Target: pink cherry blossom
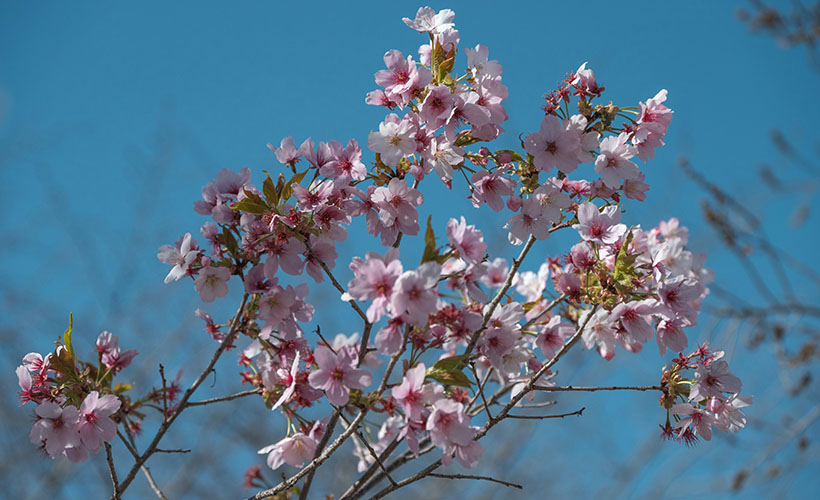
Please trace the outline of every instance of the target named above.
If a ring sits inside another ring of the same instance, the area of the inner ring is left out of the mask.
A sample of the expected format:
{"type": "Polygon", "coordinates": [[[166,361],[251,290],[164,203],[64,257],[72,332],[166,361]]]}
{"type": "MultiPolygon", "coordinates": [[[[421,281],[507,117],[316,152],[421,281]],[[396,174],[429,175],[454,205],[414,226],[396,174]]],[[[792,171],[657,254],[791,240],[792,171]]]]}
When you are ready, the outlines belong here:
{"type": "Polygon", "coordinates": [[[343,405],[348,402],[350,389],[362,389],[372,384],[372,376],[367,370],[355,368],[356,360],[348,350],[344,349],[335,354],[328,347],[320,346],[314,351],[314,356],[318,369],[310,373],[308,380],[312,387],[325,391],[331,404],[337,405],[343,405]]]}
{"type": "Polygon", "coordinates": [[[582,341],[587,349],[590,349],[597,344],[599,354],[605,359],[610,360],[615,354],[615,347],[616,343],[615,332],[615,323],[611,317],[610,313],[602,309],[593,312],[590,318],[590,310],[584,311],[579,320],[580,325],[586,323],[586,327],[582,333],[582,341]]]}
{"type": "Polygon", "coordinates": [[[560,316],[553,316],[550,320],[543,328],[541,332],[536,339],[536,344],[541,351],[545,360],[551,360],[557,351],[563,346],[565,342],[575,331],[573,326],[565,322],[562,322],[560,316]]]}
{"type": "Polygon", "coordinates": [[[296,467],[302,467],[306,461],[312,460],[314,455],[317,444],[316,440],[300,432],[259,450],[258,454],[268,454],[267,459],[267,464],[270,468],[275,470],[284,463],[296,467]]]}
{"type": "Polygon", "coordinates": [[[753,403],[753,396],[739,396],[739,394],[734,394],[724,401],[718,398],[710,398],[706,407],[716,415],[717,420],[714,425],[723,431],[737,433],[746,426],[746,417],[740,409],[749,406],[753,403]]]}
{"type": "Polygon", "coordinates": [[[203,268],[194,283],[195,289],[200,292],[201,300],[208,303],[212,302],[217,298],[225,297],[228,293],[228,288],[227,283],[230,278],[230,272],[227,268],[223,267],[208,266],[203,268]]]}
{"type": "Polygon", "coordinates": [[[429,33],[433,35],[437,35],[454,26],[453,20],[456,13],[449,9],[443,9],[437,13],[430,7],[425,6],[418,9],[415,19],[410,19],[406,17],[401,18],[407,26],[421,33],[429,33]]]}
{"type": "Polygon", "coordinates": [[[286,386],[280,397],[271,408],[271,410],[275,410],[284,403],[287,403],[295,391],[296,387],[300,356],[299,350],[297,350],[290,370],[289,372],[282,369],[279,370],[278,374],[286,386]]]}
{"type": "Polygon", "coordinates": [[[452,462],[451,454],[455,453],[459,462],[466,467],[472,467],[477,463],[477,459],[483,451],[480,446],[473,438],[476,432],[469,424],[470,422],[463,405],[452,400],[443,398],[435,402],[426,424],[426,428],[430,433],[431,440],[435,446],[443,450],[442,463],[446,466],[452,462]]]}
{"type": "Polygon", "coordinates": [[[421,326],[427,323],[428,315],[435,312],[437,300],[432,290],[436,287],[441,273],[441,266],[435,262],[428,262],[423,264],[416,270],[406,271],[400,275],[394,286],[394,292],[390,304],[390,313],[393,318],[400,317],[412,325],[421,326]]]}
{"type": "Polygon", "coordinates": [[[435,393],[431,384],[424,385],[426,369],[424,363],[420,363],[408,370],[405,375],[400,384],[392,389],[392,394],[404,412],[405,416],[407,420],[422,421],[422,415],[425,411],[425,405],[432,403],[435,393]]]}
{"type": "Polygon", "coordinates": [[[472,201],[474,206],[478,207],[483,203],[487,203],[491,209],[497,212],[504,208],[504,202],[500,196],[508,196],[514,194],[513,183],[509,178],[505,177],[502,169],[497,169],[491,173],[484,170],[479,170],[472,176],[471,181],[475,188],[472,192],[472,201]]]}
{"type": "Polygon", "coordinates": [[[600,153],[595,162],[595,171],[600,174],[606,186],[613,189],[617,189],[621,184],[621,179],[628,180],[633,180],[638,177],[639,171],[637,167],[633,162],[628,160],[637,154],[635,148],[627,144],[628,134],[623,132],[616,137],[612,136],[604,138],[600,144],[600,153]]]}
{"type": "Polygon", "coordinates": [[[483,233],[476,229],[474,225],[467,225],[464,217],[462,215],[460,221],[452,218],[448,221],[447,230],[447,236],[457,256],[466,263],[476,263],[481,261],[485,254],[487,247],[483,240],[483,233]]]}
{"type": "Polygon", "coordinates": [[[98,391],[92,391],[86,397],[81,404],[79,412],[79,422],[77,427],[83,445],[91,452],[96,452],[101,448],[103,442],[110,442],[116,434],[116,423],[109,417],[118,411],[122,403],[116,396],[111,394],[100,397],[98,391]]]}
{"type": "Polygon", "coordinates": [[[371,132],[368,138],[368,148],[375,152],[380,154],[382,160],[387,166],[395,167],[398,163],[400,159],[411,154],[416,151],[416,144],[415,139],[416,130],[412,123],[408,120],[401,120],[396,114],[391,114],[380,124],[378,132],[371,132]]]}
{"type": "Polygon", "coordinates": [[[166,284],[176,280],[188,274],[189,267],[196,259],[198,251],[198,247],[195,240],[193,240],[190,233],[186,233],[179,245],[175,246],[167,245],[160,247],[157,257],[163,263],[174,266],[169,272],[164,281],[166,284]]]}
{"type": "Polygon", "coordinates": [[[654,158],[654,150],[665,144],[664,139],[668,126],[671,121],[673,112],[662,103],[666,101],[667,91],[663,89],[645,103],[639,103],[641,112],[638,119],[638,123],[631,142],[636,146],[638,156],[644,161],[654,158]]]}
{"type": "Polygon", "coordinates": [[[556,166],[561,172],[570,173],[578,167],[578,155],[580,147],[580,139],[577,134],[566,130],[565,126],[560,119],[553,115],[548,115],[543,118],[539,131],[529,134],[525,140],[525,150],[534,157],[534,166],[540,171],[548,171],[556,166]]]}
{"type": "Polygon", "coordinates": [[[31,442],[37,444],[44,442],[46,452],[53,458],[63,453],[66,449],[81,446],[81,439],[77,427],[80,417],[76,407],[69,405],[64,408],[53,402],[47,401],[40,404],[35,410],[37,419],[30,433],[31,442]]]}
{"type": "Polygon", "coordinates": [[[678,415],[688,415],[675,424],[675,428],[680,429],[678,436],[682,436],[690,427],[694,429],[698,436],[707,441],[711,440],[712,435],[711,426],[716,424],[717,420],[713,414],[695,407],[688,403],[679,403],[672,406],[671,413],[678,415]]]}
{"type": "Polygon", "coordinates": [[[739,393],[742,386],[741,380],[737,377],[729,373],[729,364],[724,360],[717,360],[710,363],[706,366],[699,364],[695,373],[694,382],[691,386],[689,396],[690,400],[698,402],[709,397],[723,398],[723,392],[732,393],[739,393]]]}
{"type": "Polygon", "coordinates": [[[617,206],[613,206],[605,208],[603,213],[599,212],[598,207],[590,202],[584,202],[579,207],[577,211],[577,215],[579,223],[571,226],[577,230],[583,239],[601,244],[610,245],[618,241],[623,234],[626,233],[626,226],[619,223],[620,217],[617,206]]]}
{"type": "Polygon", "coordinates": [[[347,292],[342,296],[342,300],[373,300],[367,311],[368,322],[374,323],[382,317],[390,301],[393,291],[394,284],[402,272],[402,265],[398,257],[398,249],[389,249],[383,259],[377,252],[368,252],[364,261],[355,256],[349,268],[354,272],[355,278],[348,283],[347,292]]]}

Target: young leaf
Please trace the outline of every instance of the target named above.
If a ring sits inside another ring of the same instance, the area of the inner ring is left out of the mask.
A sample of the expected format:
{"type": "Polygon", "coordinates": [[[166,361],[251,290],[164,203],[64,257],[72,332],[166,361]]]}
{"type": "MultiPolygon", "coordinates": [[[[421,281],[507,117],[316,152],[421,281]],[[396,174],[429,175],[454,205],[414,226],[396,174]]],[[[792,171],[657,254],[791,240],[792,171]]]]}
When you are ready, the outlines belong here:
{"type": "Polygon", "coordinates": [[[268,172],[263,170],[266,175],[266,179],[263,183],[263,192],[267,202],[268,202],[269,206],[277,206],[279,199],[278,192],[268,172]]]}
{"type": "Polygon", "coordinates": [[[432,216],[430,214],[427,221],[427,227],[425,235],[425,246],[421,263],[424,263],[430,261],[437,260],[438,256],[438,252],[436,248],[435,235],[431,223],[432,216]]]}
{"type": "Polygon", "coordinates": [[[463,387],[467,388],[471,387],[472,383],[468,377],[461,370],[444,370],[432,367],[427,370],[425,377],[430,378],[444,384],[463,387]]]}
{"type": "Polygon", "coordinates": [[[73,319],[73,315],[74,314],[70,313],[69,318],[69,325],[67,329],[64,334],[64,341],[65,347],[69,355],[72,360],[74,359],[74,352],[72,342],[73,319]]]}

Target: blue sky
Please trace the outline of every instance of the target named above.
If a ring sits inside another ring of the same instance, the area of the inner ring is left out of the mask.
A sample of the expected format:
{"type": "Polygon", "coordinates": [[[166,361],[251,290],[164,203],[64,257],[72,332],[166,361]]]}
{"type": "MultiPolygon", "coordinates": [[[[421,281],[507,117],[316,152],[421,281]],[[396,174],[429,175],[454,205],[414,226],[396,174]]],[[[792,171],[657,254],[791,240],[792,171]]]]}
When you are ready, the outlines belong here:
{"type": "MultiPolygon", "coordinates": [[[[158,361],[177,368],[186,364],[186,353],[162,344],[169,332],[186,337],[177,346],[207,343],[191,313],[199,304],[191,285],[161,283],[167,268],[154,258],[158,247],[187,232],[196,234],[203,220],[190,207],[220,168],[251,167],[258,185],[263,169],[279,168],[265,144],[285,138],[365,142],[385,114],[363,102],[388,48],[413,54],[423,38],[403,25],[401,17],[415,14],[417,3],[269,2],[147,2],[116,6],[106,3],[4,2],[0,7],[0,193],[9,205],[0,222],[4,235],[2,328],[20,332],[3,361],[7,374],[25,351],[47,351],[72,310],[89,350],[99,330],[112,330],[141,352],[141,367],[131,377],[147,380],[158,361]]],[[[760,163],[769,163],[777,174],[797,182],[812,180],[783,160],[769,140],[770,129],[778,128],[810,157],[815,152],[818,78],[802,50],[783,50],[769,37],[752,35],[735,17],[736,2],[694,2],[674,4],[591,1],[581,7],[565,2],[451,2],[432,5],[455,10],[462,48],[482,43],[504,67],[504,82],[509,88],[507,133],[497,144],[510,145],[539,126],[544,93],[586,60],[615,104],[634,105],[666,87],[675,116],[665,146],[643,170],[651,187],[646,203],[628,205],[627,223],[648,226],[675,215],[691,228],[690,247],[712,254],[707,264],[716,269],[719,283],[753,302],[759,300],[740,268],[704,224],[698,203],[701,193],[677,168],[677,156],[686,155],[695,168],[740,197],[767,224],[770,238],[810,263],[818,241],[818,214],[811,212],[801,231],[785,225],[796,203],[812,201],[810,193],[787,199],[770,191],[755,174],[760,163]]],[[[663,418],[652,396],[642,394],[562,399],[562,409],[576,403],[589,407],[582,422],[540,426],[523,457],[535,456],[541,446],[574,451],[550,454],[552,468],[566,474],[584,474],[560,461],[595,454],[594,463],[604,468],[656,434],[654,424],[663,418]]],[[[706,442],[693,451],[667,446],[630,482],[625,495],[648,494],[665,463],[684,463],[695,477],[715,477],[717,466],[746,464],[767,441],[763,431],[754,430],[731,441],[706,442]]],[[[749,415],[784,409],[772,381],[771,352],[744,354],[743,343],[720,323],[704,322],[689,338],[703,340],[716,335],[732,343],[733,369],[759,401],[749,415]]],[[[567,358],[580,368],[566,371],[573,382],[623,381],[652,384],[663,362],[651,345],[638,357],[621,353],[607,366],[590,355],[567,358]]],[[[455,205],[445,189],[431,185],[423,215],[432,214],[441,232],[455,205]]],[[[798,472],[776,484],[773,490],[794,498],[819,486],[817,476],[798,472]]],[[[350,332],[334,318],[344,312],[328,307],[318,316],[325,330],[350,332]]],[[[817,298],[817,286],[807,280],[796,285],[801,296],[817,298]]],[[[28,433],[28,409],[20,409],[14,432],[28,433]]],[[[349,243],[347,256],[368,248],[370,236],[349,243]]],[[[229,314],[233,303],[228,298],[209,308],[213,314],[229,314]]],[[[805,414],[807,402],[789,400],[785,413],[805,414]]],[[[231,365],[217,388],[237,389],[231,365]]],[[[557,237],[543,246],[543,255],[564,251],[557,237]]],[[[256,458],[243,454],[234,467],[239,475],[256,458]]],[[[311,285],[316,301],[336,297],[311,285]]],[[[490,237],[490,249],[505,249],[502,236],[490,237]]],[[[488,230],[501,222],[484,210],[488,230]]],[[[574,486],[592,494],[606,485],[574,486]]],[[[342,257],[336,268],[347,271],[342,257]]]]}

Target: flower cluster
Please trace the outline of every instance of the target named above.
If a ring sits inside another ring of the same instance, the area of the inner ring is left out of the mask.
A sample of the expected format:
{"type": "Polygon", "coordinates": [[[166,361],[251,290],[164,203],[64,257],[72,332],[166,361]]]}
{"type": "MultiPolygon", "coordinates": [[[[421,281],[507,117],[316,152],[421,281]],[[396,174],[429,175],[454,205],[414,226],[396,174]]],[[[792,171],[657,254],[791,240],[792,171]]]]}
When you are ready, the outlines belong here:
{"type": "Polygon", "coordinates": [[[115,418],[123,402],[120,394],[129,387],[120,385],[112,386],[113,375],[128,366],[136,354],[136,350],[120,351],[117,337],[108,332],[102,332],[97,341],[98,362],[94,364],[81,361],[76,358],[71,340],[73,326],[71,322],[63,341],[58,341],[56,350],[44,357],[37,353],[29,353],[23,359],[23,364],[16,369],[20,390],[19,396],[22,404],[33,402],[37,404],[35,411],[36,419],[30,433],[31,442],[41,447],[47,455],[53,458],[62,455],[75,462],[83,461],[102,448],[104,442],[110,442],[116,434],[115,418]]]}
{"type": "Polygon", "coordinates": [[[742,384],[740,379],[729,373],[728,363],[723,359],[724,353],[720,351],[712,351],[705,344],[688,355],[679,354],[670,367],[665,368],[663,378],[668,388],[660,403],[668,409],[667,422],[661,427],[664,438],[672,438],[691,445],[700,437],[707,441],[711,440],[713,426],[725,432],[737,432],[745,427],[746,417],[740,409],[752,404],[753,396],[740,396],[742,384]],[[682,375],[685,370],[695,370],[694,377],[689,380],[682,375]],[[674,426],[670,421],[670,414],[674,421],[674,426]]]}
{"type": "MultiPolygon", "coordinates": [[[[357,140],[296,143],[290,136],[269,147],[283,167],[278,177],[267,174],[259,187],[251,183],[251,170],[222,170],[203,190],[194,210],[211,218],[201,228],[202,248],[189,233],[159,250],[158,259],[171,267],[165,282],[189,278],[205,303],[227,296],[231,288],[243,292],[242,306],[234,319],[219,325],[206,311],[196,310],[208,334],[221,345],[216,355],[243,339],[239,360],[242,382],[253,385],[269,409],[283,413],[288,423],[286,436],[260,450],[274,470],[283,464],[300,467],[313,458],[342,412],[384,415],[375,439],[364,438],[352,423],[360,472],[375,466],[373,456],[399,440],[417,455],[423,438],[442,451],[441,463],[474,467],[484,451],[478,441],[495,421],[479,422],[485,388],[496,383],[500,395],[510,392],[513,406],[538,383],[554,385],[552,367],[577,339],[609,361],[618,346],[637,354],[654,336],[661,354],[683,351],[689,344],[684,329],[695,325],[712,276],[703,259],[686,248],[688,231],[672,218],[649,230],[621,222],[625,200],[643,201],[649,188],[635,158],[646,162],[662,144],[673,113],[665,106],[666,90],[632,107],[597,103],[605,90],[585,62],[548,94],[540,127],[522,138],[520,151],[482,146],[504,133],[506,88],[501,81],[502,68],[483,45],[465,48],[466,69],[454,72],[461,42],[452,11],[423,8],[406,25],[428,36],[414,56],[390,49],[374,78],[380,88],[367,94],[366,103],[387,108],[386,117],[366,140],[373,157],[367,166],[357,140]],[[488,255],[484,234],[468,217],[449,218],[441,240],[428,217],[420,263],[402,261],[401,242],[421,232],[419,212],[426,202],[419,185],[433,172],[449,189],[462,191],[476,209],[505,212],[507,239],[522,252],[515,261],[488,255]],[[331,285],[362,320],[362,336],[340,334],[328,342],[318,326],[311,330],[315,309],[305,273],[316,284],[331,285]],[[373,240],[388,248],[352,258],[348,281],[336,279],[338,244],[346,240],[351,222],[361,216],[373,240]],[[564,228],[580,238],[563,256],[548,257],[530,272],[521,264],[535,243],[564,228]],[[324,404],[333,417],[309,418],[303,409],[324,404]],[[403,371],[399,382],[390,376],[397,366],[403,371]]],[[[717,354],[701,348],[664,372],[662,405],[675,417],[674,428],[668,418],[665,430],[691,442],[693,433],[709,439],[709,424],[736,432],[746,421],[736,409],[752,401],[737,396],[740,385],[717,354]]],[[[63,387],[45,388],[49,366],[30,362],[24,398],[53,404],[38,412],[44,419],[75,418],[63,387]]],[[[154,401],[167,413],[179,386],[164,385],[120,409],[121,420],[131,425],[141,422],[140,406],[154,401]]],[[[131,361],[131,351],[120,352],[115,338],[105,332],[96,343],[107,380],[131,361]]],[[[62,452],[77,447],[47,422],[36,435],[62,452]]],[[[253,469],[250,484],[260,475],[253,469]]]]}

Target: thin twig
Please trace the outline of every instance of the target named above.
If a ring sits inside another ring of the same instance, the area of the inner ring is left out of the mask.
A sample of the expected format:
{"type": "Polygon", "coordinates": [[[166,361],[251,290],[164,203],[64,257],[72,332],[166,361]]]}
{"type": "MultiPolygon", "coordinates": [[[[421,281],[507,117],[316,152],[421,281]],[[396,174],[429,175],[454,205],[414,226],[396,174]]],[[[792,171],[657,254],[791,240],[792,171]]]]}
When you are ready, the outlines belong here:
{"type": "Polygon", "coordinates": [[[509,414],[505,417],[515,419],[522,419],[539,420],[557,418],[562,418],[575,415],[581,416],[586,407],[582,407],[581,409],[576,411],[562,414],[550,415],[533,416],[519,415],[515,415],[509,414]]]}
{"type": "Polygon", "coordinates": [[[222,354],[238,335],[242,317],[249,295],[245,293],[238,309],[231,323],[229,333],[217,349],[206,367],[195,380],[191,386],[184,392],[176,409],[168,418],[164,419],[153,439],[142,455],[138,458],[121,484],[121,491],[125,491],[135,477],[137,472],[156,450],[162,438],[176,419],[188,406],[188,400],[213,370],[216,363],[222,354]]]}
{"type": "MultiPolygon", "coordinates": [[[[508,404],[504,406],[500,413],[486,423],[480,431],[476,433],[474,440],[478,440],[484,437],[490,429],[509,416],[509,412],[533,389],[537,380],[562,357],[580,338],[585,328],[600,305],[596,304],[589,310],[585,320],[570,339],[565,342],[552,359],[539,368],[520,392],[514,396],[508,404]]],[[[443,460],[439,459],[430,465],[412,476],[398,482],[396,486],[390,485],[373,495],[369,500],[378,500],[398,489],[428,476],[441,465],[443,460]]]]}
{"type": "Polygon", "coordinates": [[[539,314],[528,321],[521,327],[521,330],[526,330],[530,326],[535,323],[539,320],[557,305],[566,298],[566,295],[562,294],[554,300],[549,304],[539,314]]]}
{"type": "MultiPolygon", "coordinates": [[[[314,453],[314,459],[318,458],[326,446],[328,441],[334,430],[339,417],[341,414],[341,409],[336,409],[329,420],[325,430],[319,443],[318,444],[314,453]]],[[[300,493],[300,500],[306,500],[309,491],[316,471],[315,467],[307,476],[303,485],[302,490],[300,493]]]]}
{"type": "MultiPolygon", "coordinates": [[[[361,366],[367,351],[367,346],[372,328],[372,324],[368,319],[366,314],[355,300],[351,299],[347,301],[364,322],[362,337],[360,344],[359,355],[357,366],[361,366]]],[[[344,296],[348,291],[340,284],[324,261],[315,254],[309,245],[309,241],[303,240],[306,248],[311,257],[318,263],[328,277],[334,287],[344,296]]]]}
{"type": "Polygon", "coordinates": [[[467,479],[482,480],[489,481],[501,484],[508,487],[513,487],[519,489],[523,489],[523,486],[519,484],[505,481],[486,476],[471,475],[461,474],[446,474],[430,473],[429,476],[432,477],[448,479],[467,479]]]}
{"type": "Polygon", "coordinates": [[[383,464],[378,455],[369,443],[365,438],[360,431],[356,430],[356,434],[364,445],[368,450],[371,456],[387,478],[391,484],[395,485],[396,483],[385,468],[384,464],[383,464]]]}
{"type": "Polygon", "coordinates": [[[488,419],[492,419],[492,415],[491,415],[487,401],[484,394],[483,387],[479,378],[476,371],[474,363],[471,363],[471,368],[476,380],[478,387],[478,391],[482,400],[484,408],[487,414],[488,419]]]}
{"type": "Polygon", "coordinates": [[[250,390],[241,392],[231,395],[222,397],[218,397],[194,402],[190,402],[186,405],[189,407],[202,406],[222,402],[229,401],[240,398],[252,395],[259,394],[262,392],[262,388],[257,388],[250,390]]]}
{"type": "Polygon", "coordinates": [[[191,452],[191,449],[163,449],[157,448],[156,451],[158,453],[182,453],[182,454],[191,452]]]}
{"type": "Polygon", "coordinates": [[[111,445],[107,442],[105,442],[106,457],[112,482],[113,489],[113,493],[112,498],[115,500],[121,500],[121,493],[120,486],[114,464],[111,449],[111,445]]]}
{"type": "Polygon", "coordinates": [[[664,387],[660,386],[611,386],[589,387],[567,386],[554,386],[550,387],[542,386],[533,386],[533,390],[545,392],[552,392],[579,391],[584,392],[607,391],[627,390],[636,391],[651,391],[655,390],[660,391],[665,391],[664,387]]]}
{"type": "Polygon", "coordinates": [[[260,500],[275,495],[280,492],[290,488],[303,477],[326,461],[341,444],[352,434],[356,427],[363,419],[367,411],[362,409],[353,421],[351,426],[339,435],[319,457],[315,458],[307,465],[298,472],[289,478],[284,480],[275,487],[259,492],[246,500],[260,500]]]}
{"type": "Polygon", "coordinates": [[[148,467],[143,464],[140,468],[144,474],[151,488],[160,500],[168,500],[157,484],[152,476],[148,467]]]}

